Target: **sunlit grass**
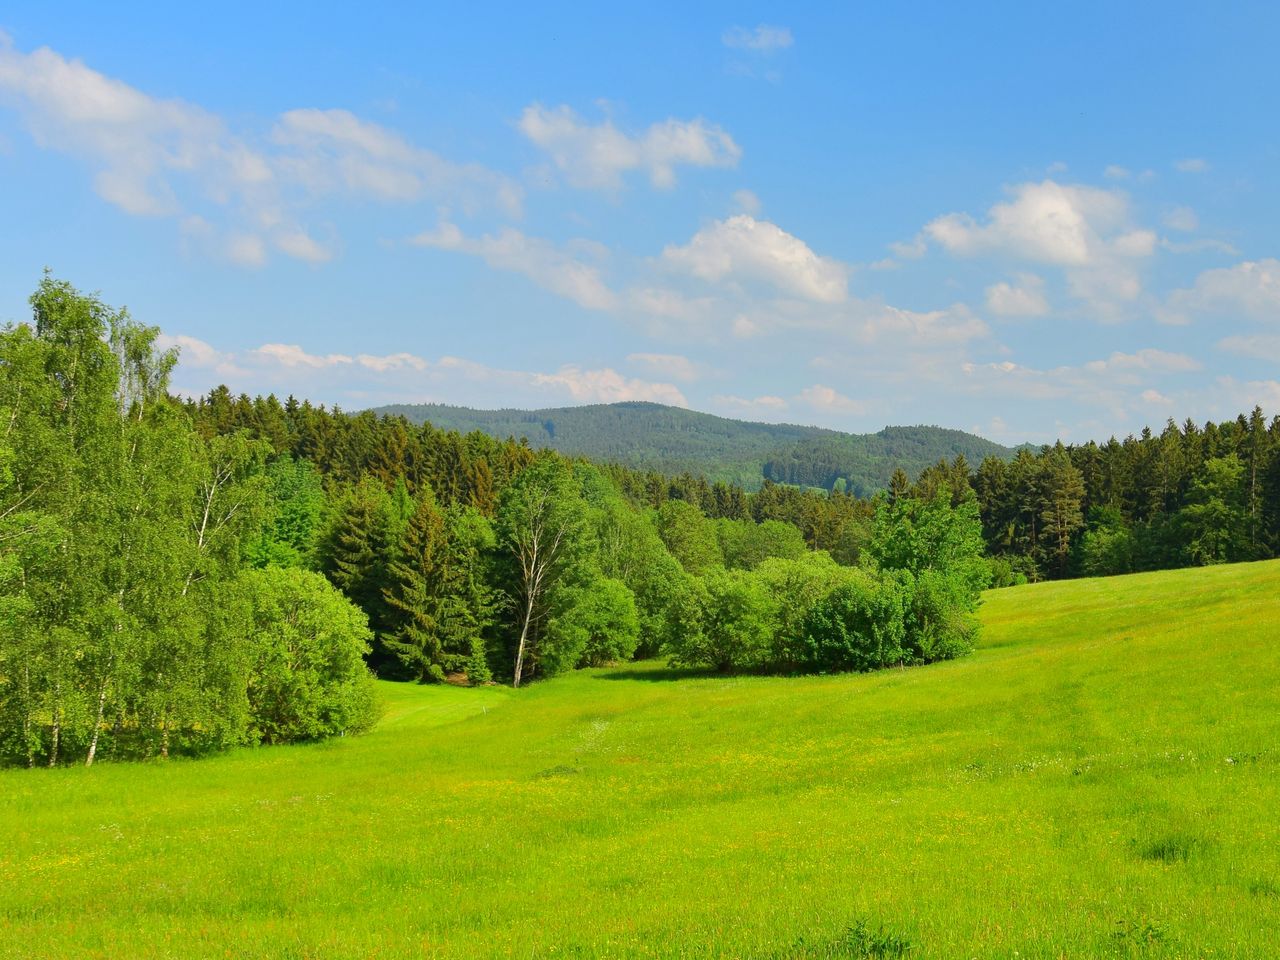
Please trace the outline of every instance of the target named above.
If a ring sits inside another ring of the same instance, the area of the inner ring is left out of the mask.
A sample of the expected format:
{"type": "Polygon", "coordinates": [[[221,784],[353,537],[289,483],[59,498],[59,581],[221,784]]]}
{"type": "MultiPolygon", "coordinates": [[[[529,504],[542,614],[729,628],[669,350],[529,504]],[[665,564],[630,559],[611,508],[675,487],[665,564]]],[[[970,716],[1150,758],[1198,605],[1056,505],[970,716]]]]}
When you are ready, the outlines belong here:
{"type": "Polygon", "coordinates": [[[551,957],[555,956],[820,957],[887,956],[907,942],[911,957],[1269,957],[1280,947],[1280,562],[1015,588],[987,595],[982,649],[966,661],[876,675],[796,678],[675,678],[657,664],[586,672],[520,691],[384,685],[386,716],[371,735],[313,746],[242,751],[202,761],[0,773],[0,957],[551,957]]]}

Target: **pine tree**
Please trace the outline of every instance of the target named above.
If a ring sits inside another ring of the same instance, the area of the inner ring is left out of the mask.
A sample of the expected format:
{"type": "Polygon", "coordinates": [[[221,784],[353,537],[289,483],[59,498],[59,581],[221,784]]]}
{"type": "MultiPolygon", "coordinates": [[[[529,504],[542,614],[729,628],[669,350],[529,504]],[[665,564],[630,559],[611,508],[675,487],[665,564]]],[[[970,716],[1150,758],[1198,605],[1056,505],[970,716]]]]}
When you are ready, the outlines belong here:
{"type": "Polygon", "coordinates": [[[444,680],[446,667],[440,610],[446,598],[448,553],[445,518],[436,503],[429,486],[419,491],[416,508],[405,529],[394,560],[387,567],[387,585],[381,590],[388,609],[386,631],[380,636],[382,646],[396,656],[412,673],[419,682],[444,680]]]}

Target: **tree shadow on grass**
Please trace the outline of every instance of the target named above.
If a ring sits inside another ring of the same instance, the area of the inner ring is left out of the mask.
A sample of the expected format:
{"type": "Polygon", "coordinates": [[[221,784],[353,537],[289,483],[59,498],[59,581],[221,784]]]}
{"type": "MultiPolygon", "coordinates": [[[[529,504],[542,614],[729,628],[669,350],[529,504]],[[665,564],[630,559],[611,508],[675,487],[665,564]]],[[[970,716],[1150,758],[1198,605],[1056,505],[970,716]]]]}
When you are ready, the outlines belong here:
{"type": "Polygon", "coordinates": [[[627,668],[607,669],[595,674],[595,679],[658,682],[666,682],[695,679],[732,679],[738,675],[724,673],[704,668],[680,668],[667,666],[641,669],[627,668]]]}

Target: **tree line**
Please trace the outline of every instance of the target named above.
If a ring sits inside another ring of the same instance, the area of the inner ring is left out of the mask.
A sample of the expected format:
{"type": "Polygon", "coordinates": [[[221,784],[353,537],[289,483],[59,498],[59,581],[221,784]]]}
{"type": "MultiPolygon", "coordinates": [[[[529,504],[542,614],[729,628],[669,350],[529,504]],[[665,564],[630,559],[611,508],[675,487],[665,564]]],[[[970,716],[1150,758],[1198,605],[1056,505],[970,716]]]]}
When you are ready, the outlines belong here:
{"type": "Polygon", "coordinates": [[[377,716],[373,677],[430,682],[519,684],[578,668],[659,655],[692,667],[789,673],[872,669],[953,658],[973,649],[980,592],[990,584],[1272,556],[1280,545],[1280,422],[1251,417],[1106,443],[1023,450],[1010,462],[990,456],[974,471],[961,456],[926,469],[913,481],[900,469],[876,498],[769,483],[756,492],[686,473],[674,477],[532,449],[523,441],[414,425],[405,419],[214,390],[203,398],[170,397],[167,378],[177,357],[155,348],[158,332],[48,276],[32,297],[33,320],[0,333],[0,758],[28,764],[201,753],[233,745],[323,738],[366,730],[377,716]]]}
{"type": "Polygon", "coordinates": [[[0,332],[0,757],[27,765],[196,754],[237,744],[278,743],[360,732],[376,718],[373,675],[430,682],[523,682],[577,668],[667,653],[679,662],[711,669],[788,671],[866,669],[957,656],[971,647],[977,596],[986,578],[975,502],[953,506],[950,495],[880,504],[770,485],[755,495],[688,475],[669,479],[532,450],[526,444],[270,398],[233,398],[222,388],[201,399],[177,400],[167,388],[176,355],[156,348],[158,332],[48,276],[32,297],[33,319],[0,332]]]}
{"type": "Polygon", "coordinates": [[[0,330],[0,758],[27,765],[202,752],[240,743],[274,743],[359,732],[375,720],[372,677],[363,661],[371,639],[365,616],[322,576],[303,567],[252,563],[247,554],[266,515],[269,446],[240,433],[201,438],[184,409],[167,395],[168,376],[177,356],[156,349],[157,331],[47,276],[31,299],[33,320],[0,330]]]}
{"type": "Polygon", "coordinates": [[[1145,428],[1139,436],[1073,445],[1056,444],[1036,452],[1023,449],[1010,461],[987,457],[974,472],[962,458],[926,469],[914,485],[900,472],[891,480],[889,497],[905,490],[925,494],[943,484],[966,495],[972,489],[979,506],[987,552],[993,560],[997,584],[1051,578],[1110,575],[1160,569],[1273,558],[1280,554],[1280,416],[1268,421],[1258,408],[1223,423],[1169,422],[1159,434],[1145,428]]]}

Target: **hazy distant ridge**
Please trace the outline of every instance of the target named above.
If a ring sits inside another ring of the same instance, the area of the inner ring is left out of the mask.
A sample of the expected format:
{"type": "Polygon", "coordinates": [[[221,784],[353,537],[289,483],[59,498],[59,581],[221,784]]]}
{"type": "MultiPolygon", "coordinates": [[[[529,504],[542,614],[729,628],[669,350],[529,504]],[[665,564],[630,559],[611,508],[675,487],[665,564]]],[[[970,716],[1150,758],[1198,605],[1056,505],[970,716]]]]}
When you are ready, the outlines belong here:
{"type": "Polygon", "coordinates": [[[830,488],[841,479],[855,493],[868,494],[886,486],[889,477],[899,465],[912,475],[940,459],[963,454],[974,466],[986,456],[1011,457],[1012,449],[966,432],[931,426],[888,427],[874,434],[850,434],[816,427],[741,421],[654,403],[627,402],[621,403],[535,410],[484,410],[439,404],[391,405],[377,408],[377,413],[402,415],[414,423],[429,422],[438,427],[466,432],[479,431],[499,438],[526,437],[532,446],[673,474],[687,471],[756,488],[767,478],[777,482],[830,488]]]}

